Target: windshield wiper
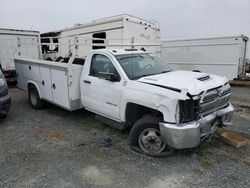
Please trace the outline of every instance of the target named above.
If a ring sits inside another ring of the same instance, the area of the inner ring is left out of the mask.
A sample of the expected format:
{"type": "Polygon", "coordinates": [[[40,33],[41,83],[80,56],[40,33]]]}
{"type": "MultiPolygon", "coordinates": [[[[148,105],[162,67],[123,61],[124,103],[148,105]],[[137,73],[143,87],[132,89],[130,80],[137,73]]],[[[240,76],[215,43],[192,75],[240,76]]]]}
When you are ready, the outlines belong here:
{"type": "Polygon", "coordinates": [[[148,76],[150,75],[139,75],[141,76],[136,76],[131,79],[134,80],[138,79],[142,77],[148,76]]]}
{"type": "Polygon", "coordinates": [[[143,77],[155,75],[160,74],[166,73],[171,71],[162,71],[162,72],[151,74],[145,74],[138,76],[133,77],[132,80],[135,80],[143,77]]]}
{"type": "Polygon", "coordinates": [[[157,74],[160,74],[170,72],[168,69],[168,71],[164,70],[166,71],[163,71],[157,74]]]}
{"type": "Polygon", "coordinates": [[[144,74],[142,75],[133,77],[132,80],[138,79],[142,77],[151,76],[156,74],[144,74]]]}

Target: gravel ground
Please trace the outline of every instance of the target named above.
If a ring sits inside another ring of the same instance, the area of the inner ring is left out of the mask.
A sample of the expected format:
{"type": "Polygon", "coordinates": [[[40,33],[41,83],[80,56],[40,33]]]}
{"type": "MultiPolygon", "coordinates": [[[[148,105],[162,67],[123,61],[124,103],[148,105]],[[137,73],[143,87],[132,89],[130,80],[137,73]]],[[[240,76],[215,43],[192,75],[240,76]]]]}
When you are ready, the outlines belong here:
{"type": "MultiPolygon", "coordinates": [[[[10,94],[12,97],[12,107],[8,117],[4,120],[0,120],[0,187],[109,187],[146,187],[150,188],[163,187],[250,187],[250,148],[249,144],[239,149],[234,148],[221,142],[218,136],[214,136],[211,140],[203,143],[195,149],[175,151],[172,156],[165,158],[154,158],[142,155],[132,151],[129,147],[127,137],[129,132],[122,132],[105,126],[96,121],[92,113],[82,110],[75,112],[69,112],[57,107],[50,105],[44,110],[35,110],[30,107],[25,93],[15,88],[10,88],[10,94]],[[106,142],[110,137],[112,140],[112,146],[106,142]]],[[[250,110],[237,107],[235,116],[233,120],[234,126],[226,128],[229,130],[233,130],[242,134],[249,139],[250,137],[250,110]]],[[[232,88],[236,95],[233,95],[235,101],[240,94],[239,89],[232,88]]],[[[245,88],[242,97],[244,99],[250,99],[250,92],[245,92],[245,88]]]]}

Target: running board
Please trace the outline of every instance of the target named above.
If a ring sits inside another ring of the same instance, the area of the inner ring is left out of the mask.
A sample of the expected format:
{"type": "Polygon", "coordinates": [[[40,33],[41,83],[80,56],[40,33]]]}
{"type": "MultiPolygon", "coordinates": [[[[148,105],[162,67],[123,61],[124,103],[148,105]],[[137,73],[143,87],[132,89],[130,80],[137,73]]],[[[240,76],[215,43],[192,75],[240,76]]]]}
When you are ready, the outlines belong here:
{"type": "Polygon", "coordinates": [[[109,126],[115,129],[124,130],[130,126],[126,123],[122,122],[121,123],[105,117],[100,115],[97,115],[96,113],[95,118],[104,124],[109,126]]]}

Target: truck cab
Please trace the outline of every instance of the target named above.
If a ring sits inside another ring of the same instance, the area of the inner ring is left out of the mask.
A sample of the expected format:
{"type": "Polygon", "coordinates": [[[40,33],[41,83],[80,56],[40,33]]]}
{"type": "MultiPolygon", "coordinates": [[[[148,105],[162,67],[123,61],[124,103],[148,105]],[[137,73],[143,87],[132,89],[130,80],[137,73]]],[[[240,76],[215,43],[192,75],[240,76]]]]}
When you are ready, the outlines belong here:
{"type": "MultiPolygon", "coordinates": [[[[23,70],[27,76],[22,79],[23,88],[28,90],[30,102],[33,107],[41,107],[44,100],[51,102],[70,110],[84,108],[95,113],[97,119],[110,126],[121,130],[130,128],[129,142],[133,149],[148,155],[158,156],[164,153],[170,152],[173,148],[180,149],[196,147],[203,140],[211,136],[219,126],[229,125],[234,111],[233,106],[229,103],[230,93],[230,86],[226,78],[210,74],[197,72],[185,71],[174,71],[169,65],[158,58],[142,50],[133,49],[100,49],[91,51],[87,56],[83,65],[73,65],[74,54],[66,65],[58,62],[36,61],[21,59],[16,59],[16,67],[21,67],[16,70],[23,70]],[[48,74],[44,77],[40,74],[45,67],[48,74]],[[47,100],[45,93],[50,90],[50,99],[47,100]],[[36,70],[38,74],[32,75],[29,71],[36,70]],[[66,96],[61,100],[58,99],[63,96],[66,96]],[[53,79],[45,82],[49,78],[53,79]],[[64,71],[59,74],[58,71],[64,71]],[[47,83],[52,85],[46,86],[47,83]],[[59,84],[55,84],[57,80],[59,84]]],[[[19,79],[22,72],[18,71],[19,79]]]]}

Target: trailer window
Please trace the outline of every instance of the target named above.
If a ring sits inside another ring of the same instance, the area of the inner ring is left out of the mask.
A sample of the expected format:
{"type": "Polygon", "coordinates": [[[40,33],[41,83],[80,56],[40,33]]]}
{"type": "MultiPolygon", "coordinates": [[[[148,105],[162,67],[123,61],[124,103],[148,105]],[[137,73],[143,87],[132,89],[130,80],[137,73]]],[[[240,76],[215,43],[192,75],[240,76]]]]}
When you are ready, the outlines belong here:
{"type": "Polygon", "coordinates": [[[93,40],[92,41],[92,45],[93,43],[92,49],[102,49],[107,47],[105,46],[104,45],[104,39],[106,39],[106,33],[104,32],[100,32],[102,33],[94,33],[92,36],[93,40]],[[98,45],[98,44],[102,44],[103,45],[98,45]]]}
{"type": "Polygon", "coordinates": [[[43,38],[41,39],[42,47],[42,53],[54,53],[58,52],[58,39],[56,38],[43,38]],[[45,43],[47,44],[42,44],[45,43]]]}
{"type": "Polygon", "coordinates": [[[115,68],[113,64],[109,58],[103,55],[98,54],[94,54],[96,55],[93,55],[91,62],[90,70],[90,74],[89,75],[100,78],[103,75],[99,73],[105,73],[103,72],[114,74],[118,74],[118,73],[115,68]]]}

